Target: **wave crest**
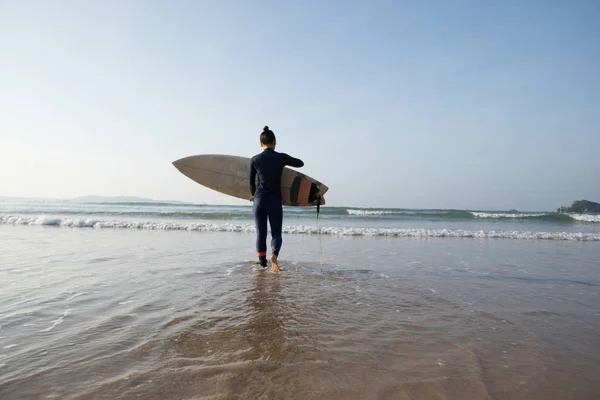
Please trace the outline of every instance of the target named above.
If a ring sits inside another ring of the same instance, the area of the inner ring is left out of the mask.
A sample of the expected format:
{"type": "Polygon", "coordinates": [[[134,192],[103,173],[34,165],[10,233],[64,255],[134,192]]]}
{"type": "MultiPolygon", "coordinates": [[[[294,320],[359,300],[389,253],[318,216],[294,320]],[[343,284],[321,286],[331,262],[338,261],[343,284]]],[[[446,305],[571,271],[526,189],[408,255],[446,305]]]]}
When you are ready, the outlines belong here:
{"type": "Polygon", "coordinates": [[[395,213],[393,211],[383,210],[373,210],[351,209],[347,209],[347,213],[350,215],[362,216],[367,215],[390,215],[395,213]]]}
{"type": "Polygon", "coordinates": [[[568,214],[570,217],[578,221],[589,222],[600,223],[600,215],[579,214],[568,214]]]}
{"type": "Polygon", "coordinates": [[[546,213],[500,213],[478,212],[474,212],[474,211],[470,213],[478,218],[502,219],[503,218],[534,218],[541,217],[547,215],[546,213]]]}
{"type": "Polygon", "coordinates": [[[513,213],[491,212],[478,212],[472,211],[470,212],[475,218],[488,219],[536,219],[554,222],[576,222],[574,221],[593,223],[600,223],[600,215],[580,214],[554,213],[556,212],[546,213],[513,213]]]}
{"type": "MultiPolygon", "coordinates": [[[[372,237],[374,236],[408,238],[473,238],[496,239],[522,239],[582,241],[600,241],[600,233],[564,232],[497,231],[449,229],[416,229],[394,228],[361,228],[339,227],[323,227],[319,228],[302,225],[284,226],[283,232],[287,234],[302,234],[311,235],[319,233],[334,236],[372,237]]],[[[231,232],[254,233],[255,229],[254,224],[246,224],[224,223],[220,224],[204,223],[193,223],[145,221],[107,220],[14,216],[0,216],[0,224],[49,226],[81,228],[143,229],[141,230],[177,230],[211,232],[231,232]]]]}

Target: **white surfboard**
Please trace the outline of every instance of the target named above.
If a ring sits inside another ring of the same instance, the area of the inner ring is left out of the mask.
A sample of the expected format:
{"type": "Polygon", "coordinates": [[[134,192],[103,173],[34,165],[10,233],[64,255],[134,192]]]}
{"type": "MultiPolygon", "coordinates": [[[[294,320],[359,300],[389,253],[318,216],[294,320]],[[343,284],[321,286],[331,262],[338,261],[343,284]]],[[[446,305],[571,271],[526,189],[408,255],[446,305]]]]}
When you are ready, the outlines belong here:
{"type": "MultiPolygon", "coordinates": [[[[224,194],[243,199],[249,199],[251,195],[249,190],[248,177],[251,158],[216,154],[193,155],[174,161],[173,165],[183,174],[197,183],[224,194]]],[[[306,175],[286,167],[282,171],[281,184],[283,205],[290,206],[316,206],[320,200],[320,206],[325,204],[324,194],[328,191],[328,187],[320,182],[306,175]]]]}

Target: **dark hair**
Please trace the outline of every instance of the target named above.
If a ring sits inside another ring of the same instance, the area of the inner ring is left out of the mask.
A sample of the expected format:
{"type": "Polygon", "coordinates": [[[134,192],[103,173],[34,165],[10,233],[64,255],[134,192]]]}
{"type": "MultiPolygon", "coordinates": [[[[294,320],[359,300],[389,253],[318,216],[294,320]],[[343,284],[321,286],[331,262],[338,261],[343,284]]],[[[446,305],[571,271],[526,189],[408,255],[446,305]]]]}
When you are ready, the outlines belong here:
{"type": "Polygon", "coordinates": [[[260,140],[262,144],[266,145],[270,145],[275,144],[276,138],[275,139],[275,134],[270,130],[268,126],[263,127],[263,131],[260,136],[260,140]]]}

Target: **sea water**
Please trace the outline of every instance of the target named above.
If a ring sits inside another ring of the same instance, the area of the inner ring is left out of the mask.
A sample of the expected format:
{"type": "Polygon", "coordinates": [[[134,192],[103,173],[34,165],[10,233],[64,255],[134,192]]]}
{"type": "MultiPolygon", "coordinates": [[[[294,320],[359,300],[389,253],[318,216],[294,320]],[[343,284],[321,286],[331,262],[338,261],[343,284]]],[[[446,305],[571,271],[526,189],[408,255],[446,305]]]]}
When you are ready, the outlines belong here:
{"type": "Polygon", "coordinates": [[[422,210],[322,207],[318,222],[315,209],[285,208],[281,274],[258,270],[255,264],[255,233],[250,206],[126,203],[93,204],[68,201],[6,200],[0,204],[0,399],[247,399],[596,399],[600,397],[600,217],[591,215],[464,210],[422,210]]]}

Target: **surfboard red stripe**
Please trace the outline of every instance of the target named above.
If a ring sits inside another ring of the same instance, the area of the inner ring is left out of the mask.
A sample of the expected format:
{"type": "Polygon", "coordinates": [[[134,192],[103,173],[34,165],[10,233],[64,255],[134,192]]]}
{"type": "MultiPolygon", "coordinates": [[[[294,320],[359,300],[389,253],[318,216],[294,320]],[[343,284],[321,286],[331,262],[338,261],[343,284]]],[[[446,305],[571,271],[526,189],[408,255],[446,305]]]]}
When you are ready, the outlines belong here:
{"type": "Polygon", "coordinates": [[[298,203],[302,203],[304,204],[308,203],[309,198],[310,194],[310,190],[312,182],[310,180],[303,178],[301,184],[298,196],[298,203]]]}

